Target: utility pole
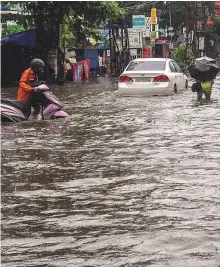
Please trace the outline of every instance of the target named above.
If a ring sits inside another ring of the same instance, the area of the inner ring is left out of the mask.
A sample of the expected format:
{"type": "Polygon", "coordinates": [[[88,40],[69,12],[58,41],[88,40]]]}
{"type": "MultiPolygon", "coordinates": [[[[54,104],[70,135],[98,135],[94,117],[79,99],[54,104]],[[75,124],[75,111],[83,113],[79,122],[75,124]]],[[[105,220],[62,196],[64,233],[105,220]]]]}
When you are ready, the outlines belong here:
{"type": "Polygon", "coordinates": [[[199,57],[203,56],[204,55],[205,37],[205,18],[204,20],[205,12],[205,2],[203,1],[199,1],[197,2],[196,3],[196,15],[197,19],[196,22],[196,34],[198,43],[197,50],[198,48],[198,53],[199,57]]]}
{"type": "MultiPolygon", "coordinates": [[[[170,24],[170,28],[172,28],[172,24],[171,13],[171,4],[169,0],[169,14],[170,24]]],[[[171,36],[171,45],[173,40],[172,38],[172,32],[170,38],[171,36]]]]}

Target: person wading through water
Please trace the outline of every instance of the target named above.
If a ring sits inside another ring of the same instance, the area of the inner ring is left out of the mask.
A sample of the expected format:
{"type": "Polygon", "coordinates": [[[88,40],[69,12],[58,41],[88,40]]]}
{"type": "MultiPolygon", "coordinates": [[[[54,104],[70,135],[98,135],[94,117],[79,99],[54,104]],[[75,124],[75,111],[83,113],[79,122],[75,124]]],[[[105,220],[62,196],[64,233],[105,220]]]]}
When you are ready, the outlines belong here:
{"type": "MultiPolygon", "coordinates": [[[[32,60],[30,64],[30,68],[29,68],[22,73],[19,83],[19,86],[17,96],[17,100],[22,101],[28,101],[30,97],[31,92],[36,92],[36,88],[34,88],[34,83],[35,83],[39,80],[39,76],[43,73],[43,69],[45,65],[43,61],[40,59],[36,58],[32,60]]],[[[39,103],[34,103],[31,101],[30,103],[33,108],[34,108],[33,115],[36,116],[40,113],[40,108],[41,108],[39,103]]]]}
{"type": "Polygon", "coordinates": [[[198,91],[197,92],[197,100],[199,101],[203,100],[202,99],[203,94],[204,94],[207,101],[210,101],[211,100],[212,86],[214,82],[213,80],[205,80],[200,83],[200,87],[198,91]]]}

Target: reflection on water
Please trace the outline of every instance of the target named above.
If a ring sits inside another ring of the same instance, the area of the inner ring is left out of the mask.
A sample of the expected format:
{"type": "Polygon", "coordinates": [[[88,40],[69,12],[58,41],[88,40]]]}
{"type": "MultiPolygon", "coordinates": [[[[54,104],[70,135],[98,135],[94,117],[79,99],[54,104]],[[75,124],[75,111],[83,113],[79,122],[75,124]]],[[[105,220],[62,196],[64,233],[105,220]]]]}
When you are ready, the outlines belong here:
{"type": "MultiPolygon", "coordinates": [[[[18,267],[29,266],[86,267],[151,266],[155,267],[164,266],[180,267],[191,266],[203,266],[216,267],[220,266],[220,202],[219,198],[220,192],[220,140],[219,91],[213,91],[213,103],[201,105],[195,101],[196,95],[189,90],[170,97],[132,98],[118,97],[115,84],[103,78],[101,83],[78,87],[70,85],[55,88],[54,93],[64,102],[64,110],[71,114],[69,120],[43,121],[32,121],[2,126],[2,256],[2,266],[18,267]]],[[[12,98],[15,91],[11,89],[2,89],[2,95],[12,98]]]]}

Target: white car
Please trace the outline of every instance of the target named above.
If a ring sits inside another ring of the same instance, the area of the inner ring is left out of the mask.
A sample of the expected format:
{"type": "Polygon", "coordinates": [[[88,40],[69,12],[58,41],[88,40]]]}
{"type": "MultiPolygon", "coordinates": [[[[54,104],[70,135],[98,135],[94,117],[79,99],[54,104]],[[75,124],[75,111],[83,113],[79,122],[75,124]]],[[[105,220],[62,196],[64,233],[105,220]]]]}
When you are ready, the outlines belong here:
{"type": "Polygon", "coordinates": [[[148,96],[157,95],[170,95],[178,92],[178,90],[188,88],[188,83],[187,76],[183,74],[183,73],[178,65],[173,59],[163,58],[139,58],[131,61],[126,68],[119,78],[118,87],[118,91],[119,95],[129,96],[136,95],[144,95],[148,96]]]}

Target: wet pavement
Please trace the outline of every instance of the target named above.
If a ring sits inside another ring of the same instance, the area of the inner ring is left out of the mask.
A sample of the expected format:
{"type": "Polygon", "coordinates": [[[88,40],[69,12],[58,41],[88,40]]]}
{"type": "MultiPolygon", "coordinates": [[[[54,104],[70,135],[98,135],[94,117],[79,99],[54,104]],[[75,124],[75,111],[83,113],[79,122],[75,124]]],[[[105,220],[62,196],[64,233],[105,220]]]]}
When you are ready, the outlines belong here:
{"type": "MultiPolygon", "coordinates": [[[[74,86],[70,84],[54,88],[54,92],[64,104],[64,108],[70,115],[69,120],[39,121],[32,121],[2,126],[1,150],[2,230],[2,267],[52,267],[121,267],[160,266],[179,267],[220,267],[220,115],[219,110],[220,92],[217,88],[213,91],[211,103],[199,103],[195,101],[196,95],[189,89],[172,96],[143,98],[139,97],[118,97],[116,83],[104,77],[99,83],[82,86],[74,86]]],[[[2,97],[14,98],[15,89],[2,88],[2,97]]]]}

